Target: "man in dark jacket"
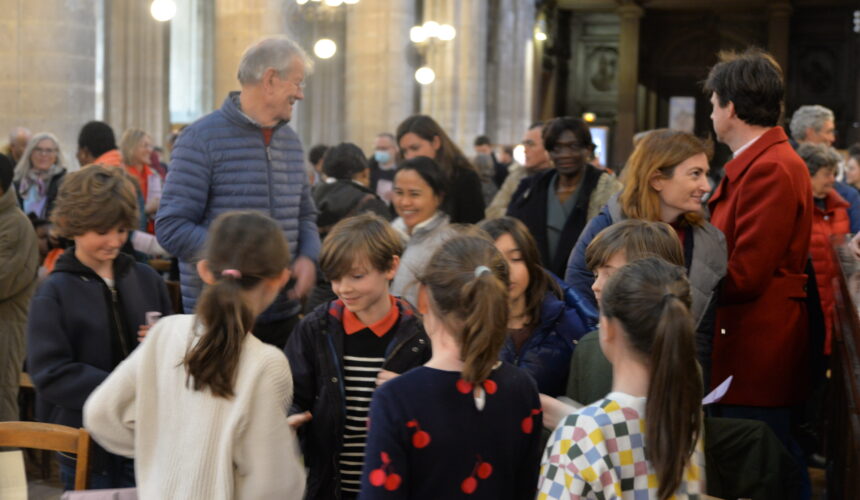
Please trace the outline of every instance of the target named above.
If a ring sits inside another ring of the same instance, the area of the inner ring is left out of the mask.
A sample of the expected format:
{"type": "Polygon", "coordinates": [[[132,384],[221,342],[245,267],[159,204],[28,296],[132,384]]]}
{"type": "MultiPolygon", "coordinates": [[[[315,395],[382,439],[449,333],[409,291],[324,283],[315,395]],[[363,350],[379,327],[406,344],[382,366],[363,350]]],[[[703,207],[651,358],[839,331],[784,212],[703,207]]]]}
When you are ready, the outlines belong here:
{"type": "Polygon", "coordinates": [[[19,420],[18,398],[19,380],[25,354],[25,339],[26,317],[31,297],[35,291],[39,264],[39,255],[36,235],[29,220],[19,208],[15,191],[11,186],[14,166],[5,155],[0,155],[0,260],[3,264],[0,268],[0,422],[19,420]]]}
{"type": "Polygon", "coordinates": [[[282,292],[270,307],[262,313],[253,329],[254,334],[262,340],[282,348],[295,324],[301,308],[300,300],[309,293],[315,282],[315,271],[320,242],[316,224],[316,213],[304,165],[302,147],[298,136],[287,124],[297,101],[303,99],[304,78],[310,60],[300,47],[286,38],[269,38],[247,49],[240,63],[238,75],[242,91],[229,93],[221,108],[184,129],[175,146],[156,222],[156,234],[160,244],[169,252],[179,258],[183,305],[187,313],[193,311],[202,286],[194,266],[205,241],[209,225],[221,213],[231,210],[258,210],[275,219],[283,230],[292,252],[294,285],[282,292]]]}

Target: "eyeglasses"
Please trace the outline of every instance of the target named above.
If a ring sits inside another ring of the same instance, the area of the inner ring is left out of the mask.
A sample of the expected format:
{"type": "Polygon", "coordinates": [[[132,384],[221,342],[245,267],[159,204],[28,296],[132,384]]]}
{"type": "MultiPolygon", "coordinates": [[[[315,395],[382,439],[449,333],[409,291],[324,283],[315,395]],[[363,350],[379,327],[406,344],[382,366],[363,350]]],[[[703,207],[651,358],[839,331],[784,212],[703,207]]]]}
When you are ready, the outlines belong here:
{"type": "Polygon", "coordinates": [[[58,150],[54,148],[43,148],[37,147],[33,149],[33,153],[36,154],[49,155],[56,154],[58,150]]]}

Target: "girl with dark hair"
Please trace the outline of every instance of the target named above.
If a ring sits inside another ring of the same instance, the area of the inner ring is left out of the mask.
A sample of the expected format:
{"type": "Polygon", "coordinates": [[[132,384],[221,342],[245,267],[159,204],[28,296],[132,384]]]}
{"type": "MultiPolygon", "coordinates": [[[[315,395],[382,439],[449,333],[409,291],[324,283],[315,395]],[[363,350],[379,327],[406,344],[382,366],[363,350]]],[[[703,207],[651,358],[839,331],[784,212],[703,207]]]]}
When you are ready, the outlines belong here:
{"type": "Polygon", "coordinates": [[[448,194],[441,207],[450,217],[452,223],[476,223],[484,218],[484,210],[485,206],[480,177],[475,169],[438,123],[431,117],[424,115],[413,115],[402,122],[397,129],[397,141],[403,158],[407,160],[422,156],[434,159],[441,168],[444,175],[444,191],[448,194]]]}
{"type": "Polygon", "coordinates": [[[411,304],[416,304],[417,294],[416,275],[420,274],[430,257],[444,240],[451,235],[449,216],[442,211],[441,207],[447,195],[444,174],[437,163],[430,158],[419,156],[400,163],[395,174],[392,203],[399,217],[391,223],[408,243],[401,259],[401,264],[391,286],[392,294],[406,298],[411,304]]]}
{"type": "Polygon", "coordinates": [[[446,241],[435,253],[420,277],[421,286],[419,308],[424,313],[424,325],[432,344],[432,357],[426,364],[388,381],[375,391],[370,410],[370,423],[360,497],[364,499],[408,498],[413,499],[459,498],[464,494],[487,499],[534,499],[540,444],[540,405],[535,384],[524,372],[497,360],[507,334],[509,273],[504,257],[486,237],[461,235],[446,241]]]}
{"type": "Polygon", "coordinates": [[[614,390],[604,398],[566,417],[552,435],[542,463],[538,488],[541,498],[557,499],[583,496],[668,499],[674,495],[684,498],[705,494],[704,450],[701,438],[702,413],[701,402],[702,385],[695,359],[694,322],[690,313],[691,295],[684,268],[672,265],[658,258],[650,257],[625,265],[608,279],[600,297],[600,342],[602,350],[612,364],[614,390]]]}
{"type": "Polygon", "coordinates": [[[275,498],[289,491],[300,498],[304,489],[305,475],[298,457],[295,436],[286,418],[293,391],[289,365],[282,353],[249,334],[257,316],[270,305],[289,278],[289,250],[282,231],[273,220],[256,212],[228,212],[218,217],[211,228],[204,259],[196,266],[206,286],[197,305],[196,315],[177,315],[161,319],[148,333],[144,341],[93,393],[84,406],[84,424],[98,442],[115,453],[134,457],[139,497],[144,498],[226,499],[231,498],[275,498]]]}
{"type": "Polygon", "coordinates": [[[564,291],[555,278],[541,266],[540,255],[533,237],[522,222],[509,216],[482,222],[479,226],[492,237],[497,248],[506,259],[510,272],[508,335],[501,351],[501,359],[524,369],[536,382],[541,393],[554,397],[564,394],[568,378],[571,356],[579,339],[591,330],[596,322],[597,311],[586,302],[578,299],[574,292],[564,285],[564,291]]]}

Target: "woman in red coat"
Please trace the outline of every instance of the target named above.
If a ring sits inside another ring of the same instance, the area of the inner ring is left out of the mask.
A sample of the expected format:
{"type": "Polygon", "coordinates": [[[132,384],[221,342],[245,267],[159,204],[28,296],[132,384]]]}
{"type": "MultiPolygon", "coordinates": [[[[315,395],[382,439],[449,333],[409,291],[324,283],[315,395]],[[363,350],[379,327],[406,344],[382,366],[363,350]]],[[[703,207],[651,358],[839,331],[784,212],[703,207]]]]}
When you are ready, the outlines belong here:
{"type": "Polygon", "coordinates": [[[829,355],[831,350],[831,337],[834,309],[833,279],[837,274],[836,264],[831,255],[831,236],[844,234],[850,232],[850,223],[847,209],[849,205],[833,188],[840,158],[837,152],[822,144],[802,144],[797,151],[808,167],[811,178],[814,206],[810,251],[819,291],[826,331],[824,353],[829,355]]]}

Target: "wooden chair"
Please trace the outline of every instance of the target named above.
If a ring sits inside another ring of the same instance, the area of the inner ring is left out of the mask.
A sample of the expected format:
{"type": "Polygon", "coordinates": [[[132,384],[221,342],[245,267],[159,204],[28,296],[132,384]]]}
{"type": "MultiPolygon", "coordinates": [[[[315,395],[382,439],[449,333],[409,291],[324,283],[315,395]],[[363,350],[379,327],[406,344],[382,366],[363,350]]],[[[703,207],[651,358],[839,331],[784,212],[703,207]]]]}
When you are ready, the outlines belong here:
{"type": "Polygon", "coordinates": [[[90,438],[86,430],[54,424],[31,422],[0,422],[0,447],[14,447],[50,450],[77,454],[75,485],[75,490],[84,490],[88,485],[90,438]]]}

